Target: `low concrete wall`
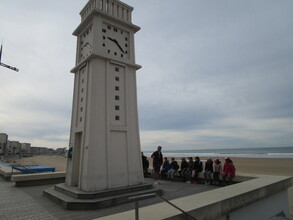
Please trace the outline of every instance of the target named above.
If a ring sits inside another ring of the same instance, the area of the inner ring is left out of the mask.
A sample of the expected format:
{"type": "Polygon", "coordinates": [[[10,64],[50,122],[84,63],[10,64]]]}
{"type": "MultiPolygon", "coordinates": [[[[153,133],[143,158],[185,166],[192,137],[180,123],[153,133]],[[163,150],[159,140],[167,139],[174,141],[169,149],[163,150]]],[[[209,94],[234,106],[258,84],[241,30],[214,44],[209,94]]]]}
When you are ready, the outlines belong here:
{"type": "Polygon", "coordinates": [[[21,174],[21,172],[14,169],[12,171],[12,168],[7,166],[1,165],[0,163],[0,174],[4,179],[9,180],[10,180],[12,174],[13,175],[21,174]]]}
{"type": "MultiPolygon", "coordinates": [[[[260,175],[247,174],[243,174],[243,173],[241,174],[237,174],[234,176],[232,181],[235,183],[237,183],[247,181],[258,177],[260,175]]],[[[174,180],[177,181],[181,181],[182,179],[182,177],[178,175],[180,174],[177,171],[174,175],[174,180]]],[[[198,175],[199,180],[200,179],[204,179],[204,172],[200,172],[198,175]]],[[[151,175],[152,169],[148,169],[148,175],[144,177],[150,177],[151,175]]],[[[222,180],[222,176],[220,174],[219,179],[222,180]]],[[[213,175],[211,175],[211,179],[213,179],[213,175]]]]}
{"type": "MultiPolygon", "coordinates": [[[[223,187],[217,189],[172,200],[171,202],[198,220],[206,220],[223,219],[238,220],[240,215],[244,215],[241,219],[267,219],[267,216],[273,216],[283,211],[284,213],[288,215],[288,197],[286,193],[288,188],[293,185],[292,177],[255,175],[250,175],[251,179],[247,181],[223,187]],[[262,207],[261,211],[257,207],[262,207]],[[255,215],[251,213],[255,211],[255,215]],[[251,216],[257,216],[255,218],[251,216]]],[[[164,219],[172,220],[185,219],[187,218],[177,210],[166,203],[159,203],[154,205],[149,206],[139,209],[140,217],[145,220],[164,219]]],[[[98,220],[113,220],[134,219],[134,210],[100,218],[98,220]]]]}
{"type": "Polygon", "coordinates": [[[60,172],[56,172],[40,173],[28,174],[12,175],[11,177],[11,181],[14,182],[15,186],[24,186],[43,185],[48,184],[61,183],[65,182],[65,180],[66,172],[64,171],[60,172]]]}
{"type": "MultiPolygon", "coordinates": [[[[264,219],[266,220],[277,214],[281,212],[283,212],[288,216],[289,209],[288,202],[288,194],[286,189],[282,191],[265,198],[261,200],[259,200],[235,211],[230,213],[229,216],[230,219],[241,220],[251,220],[255,219],[260,220],[264,219]]],[[[226,217],[222,217],[222,218],[218,220],[226,220],[226,217]]]]}

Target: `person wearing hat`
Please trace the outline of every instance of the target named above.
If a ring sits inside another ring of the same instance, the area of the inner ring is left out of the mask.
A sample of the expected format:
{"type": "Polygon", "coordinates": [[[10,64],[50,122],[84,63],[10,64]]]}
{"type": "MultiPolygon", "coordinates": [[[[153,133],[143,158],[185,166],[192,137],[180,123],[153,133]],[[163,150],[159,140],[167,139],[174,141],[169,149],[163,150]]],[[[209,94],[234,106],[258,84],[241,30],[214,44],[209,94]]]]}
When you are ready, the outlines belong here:
{"type": "Polygon", "coordinates": [[[214,175],[214,184],[217,185],[219,184],[219,176],[222,175],[222,166],[221,162],[218,158],[214,160],[215,164],[214,162],[214,172],[213,177],[214,175]]]}
{"type": "Polygon", "coordinates": [[[231,159],[229,158],[231,157],[227,157],[226,159],[225,157],[225,162],[223,168],[223,173],[222,177],[224,181],[228,184],[231,184],[232,183],[232,179],[235,175],[235,170],[236,170],[234,165],[231,159]]]}

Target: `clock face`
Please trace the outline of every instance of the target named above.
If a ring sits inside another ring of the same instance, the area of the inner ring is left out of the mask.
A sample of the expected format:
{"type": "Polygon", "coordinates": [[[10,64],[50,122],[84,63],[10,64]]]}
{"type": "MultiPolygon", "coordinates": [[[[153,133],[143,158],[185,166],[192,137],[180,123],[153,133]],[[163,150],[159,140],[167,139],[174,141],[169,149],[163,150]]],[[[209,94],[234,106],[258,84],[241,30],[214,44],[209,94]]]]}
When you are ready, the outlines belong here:
{"type": "Polygon", "coordinates": [[[105,23],[103,23],[101,33],[102,31],[102,46],[107,54],[111,54],[120,59],[128,59],[129,57],[129,32],[126,31],[112,25],[105,23]]]}
{"type": "Polygon", "coordinates": [[[85,30],[79,37],[79,39],[80,47],[79,45],[80,50],[80,54],[79,61],[81,61],[88,57],[92,52],[92,26],[91,26],[85,30]]]}

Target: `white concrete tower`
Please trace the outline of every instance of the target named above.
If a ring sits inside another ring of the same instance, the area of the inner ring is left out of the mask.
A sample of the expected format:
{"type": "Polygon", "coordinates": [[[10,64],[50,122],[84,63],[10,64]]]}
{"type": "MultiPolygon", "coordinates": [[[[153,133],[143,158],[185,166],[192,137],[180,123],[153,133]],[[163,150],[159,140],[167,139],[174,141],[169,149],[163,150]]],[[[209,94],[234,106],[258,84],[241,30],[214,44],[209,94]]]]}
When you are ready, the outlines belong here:
{"type": "Polygon", "coordinates": [[[81,11],[81,23],[73,33],[77,38],[76,66],[70,71],[75,74],[70,140],[70,147],[72,147],[72,158],[68,160],[67,168],[66,185],[72,187],[76,186],[83,191],[93,191],[138,185],[144,183],[141,160],[137,105],[136,72],[141,66],[135,64],[134,35],[140,28],[131,22],[131,15],[133,8],[117,0],[90,0],[81,11]]]}

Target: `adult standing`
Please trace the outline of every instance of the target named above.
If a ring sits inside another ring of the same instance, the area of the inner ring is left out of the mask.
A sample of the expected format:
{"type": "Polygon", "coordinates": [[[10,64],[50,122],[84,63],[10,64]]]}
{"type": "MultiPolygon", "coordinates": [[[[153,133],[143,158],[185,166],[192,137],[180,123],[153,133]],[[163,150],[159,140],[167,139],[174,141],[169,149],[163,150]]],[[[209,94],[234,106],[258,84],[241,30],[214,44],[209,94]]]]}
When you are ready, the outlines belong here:
{"type": "Polygon", "coordinates": [[[157,151],[153,152],[153,155],[152,153],[151,157],[153,160],[153,175],[155,182],[156,184],[157,182],[155,181],[159,178],[160,170],[161,165],[162,167],[163,162],[163,158],[162,151],[161,153],[162,148],[163,147],[159,146],[157,147],[157,151]]]}

